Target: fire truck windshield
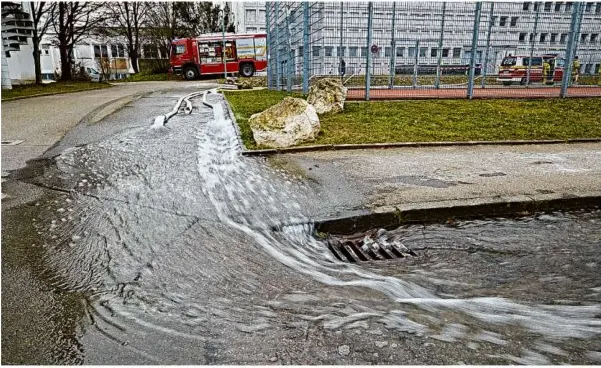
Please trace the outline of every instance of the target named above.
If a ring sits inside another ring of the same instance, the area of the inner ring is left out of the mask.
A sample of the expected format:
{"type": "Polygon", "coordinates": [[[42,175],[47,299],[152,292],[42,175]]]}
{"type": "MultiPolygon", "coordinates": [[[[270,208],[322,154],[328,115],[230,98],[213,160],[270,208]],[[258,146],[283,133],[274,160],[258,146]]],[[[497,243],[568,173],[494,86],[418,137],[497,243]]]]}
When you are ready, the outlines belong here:
{"type": "Polygon", "coordinates": [[[172,49],[172,53],[176,55],[185,53],[185,45],[173,45],[172,49]]]}
{"type": "Polygon", "coordinates": [[[512,66],[516,65],[516,57],[505,57],[502,62],[502,65],[505,66],[512,66]]]}

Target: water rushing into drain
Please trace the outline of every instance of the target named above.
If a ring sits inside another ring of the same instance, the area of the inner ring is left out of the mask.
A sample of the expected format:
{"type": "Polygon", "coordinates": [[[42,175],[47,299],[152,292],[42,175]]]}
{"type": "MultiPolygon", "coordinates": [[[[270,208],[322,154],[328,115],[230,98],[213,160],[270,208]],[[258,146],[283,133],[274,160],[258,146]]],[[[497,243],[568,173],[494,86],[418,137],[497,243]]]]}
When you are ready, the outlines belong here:
{"type": "MultiPolygon", "coordinates": [[[[325,243],[314,237],[311,221],[302,210],[312,200],[309,188],[299,180],[275,171],[260,160],[240,156],[241,146],[220,94],[205,94],[192,115],[174,116],[167,126],[160,129],[138,128],[92,145],[67,152],[57,159],[59,174],[46,173],[45,184],[73,188],[69,196],[46,205],[51,216],[42,217],[40,232],[46,235],[47,259],[58,287],[88,293],[88,316],[102,333],[152,360],[161,361],[153,352],[153,342],[145,330],[202,343],[202,362],[223,362],[227,345],[246,346],[241,334],[270,332],[275,342],[290,329],[307,329],[317,322],[326,330],[374,329],[382,325],[386,330],[431,336],[442,341],[470,340],[505,346],[504,326],[517,326],[527,334],[534,334],[545,347],[569,338],[592,339],[601,334],[600,307],[597,295],[582,305],[547,305],[515,302],[504,291],[467,295],[439,292],[437,288],[452,288],[475,280],[453,282],[434,278],[452,265],[429,262],[425,254],[412,260],[394,260],[394,266],[344,263],[336,259],[325,243]],[[144,348],[131,343],[137,339],[143,342],[144,348]]],[[[445,233],[435,244],[466,241],[455,234],[445,233]]],[[[545,357],[528,350],[529,362],[548,362],[545,357]]],[[[397,235],[406,238],[407,246],[419,244],[401,230],[397,235]]],[[[238,357],[229,361],[244,361],[244,357],[238,357]]],[[[500,273],[507,266],[497,265],[500,273]]]]}
{"type": "MultiPolygon", "coordinates": [[[[240,158],[238,141],[231,121],[226,119],[222,104],[213,104],[214,118],[207,123],[214,136],[199,135],[198,164],[200,175],[205,181],[204,190],[217,210],[221,221],[255,238],[265,251],[287,266],[329,285],[346,286],[360,286],[374,289],[387,295],[400,305],[409,304],[431,311],[435,309],[455,309],[487,322],[503,324],[510,323],[520,324],[533,332],[558,339],[571,337],[590,338],[601,333],[601,321],[593,319],[601,312],[600,305],[577,307],[541,306],[526,306],[501,298],[441,299],[421,286],[393,277],[384,277],[352,265],[338,264],[325,250],[324,244],[313,238],[311,225],[286,226],[278,237],[270,231],[270,226],[259,217],[246,216],[254,213],[263,214],[256,206],[228,207],[228,203],[245,203],[244,198],[252,196],[268,203],[278,197],[288,200],[279,204],[292,212],[301,208],[284,192],[274,193],[274,187],[254,176],[240,158]],[[250,183],[254,178],[260,187],[256,188],[250,183]],[[246,185],[239,185],[242,178],[247,178],[246,185]],[[218,196],[218,191],[223,191],[227,196],[218,196]],[[235,220],[242,215],[242,221],[235,220]]],[[[392,311],[381,316],[381,321],[392,327],[406,330],[408,324],[418,331],[426,331],[428,326],[419,326],[392,311]]],[[[303,221],[303,218],[288,218],[289,222],[303,221]]]]}

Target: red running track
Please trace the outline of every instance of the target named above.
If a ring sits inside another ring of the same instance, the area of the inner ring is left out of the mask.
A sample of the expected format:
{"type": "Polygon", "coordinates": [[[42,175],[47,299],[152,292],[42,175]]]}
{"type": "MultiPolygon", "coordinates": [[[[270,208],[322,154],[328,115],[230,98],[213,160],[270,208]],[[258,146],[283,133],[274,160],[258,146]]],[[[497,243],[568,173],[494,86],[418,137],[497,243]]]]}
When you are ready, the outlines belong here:
{"type": "MultiPolygon", "coordinates": [[[[370,89],[370,100],[418,99],[462,99],[466,98],[466,88],[443,88],[439,89],[429,88],[419,88],[415,89],[407,88],[398,88],[394,89],[370,89]]],[[[473,98],[517,98],[521,99],[559,97],[560,93],[560,87],[511,88],[494,87],[496,88],[475,88],[473,98]]],[[[601,97],[601,86],[580,86],[568,88],[568,97],[601,97]]],[[[365,89],[348,89],[347,96],[347,100],[365,100],[365,89]]]]}

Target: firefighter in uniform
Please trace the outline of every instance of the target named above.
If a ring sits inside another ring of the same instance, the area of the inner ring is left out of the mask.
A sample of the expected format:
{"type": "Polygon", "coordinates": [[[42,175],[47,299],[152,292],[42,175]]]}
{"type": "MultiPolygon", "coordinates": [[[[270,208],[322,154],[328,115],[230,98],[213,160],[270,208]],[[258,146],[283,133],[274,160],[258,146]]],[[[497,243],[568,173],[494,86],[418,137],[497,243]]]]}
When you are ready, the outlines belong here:
{"type": "Polygon", "coordinates": [[[579,73],[580,75],[580,69],[581,65],[579,59],[578,61],[578,56],[575,56],[574,59],[572,66],[572,73],[573,83],[576,84],[578,83],[579,73]]]}
{"type": "Polygon", "coordinates": [[[548,84],[549,84],[550,68],[551,70],[549,62],[547,59],[544,59],[543,64],[543,83],[548,84]]]}

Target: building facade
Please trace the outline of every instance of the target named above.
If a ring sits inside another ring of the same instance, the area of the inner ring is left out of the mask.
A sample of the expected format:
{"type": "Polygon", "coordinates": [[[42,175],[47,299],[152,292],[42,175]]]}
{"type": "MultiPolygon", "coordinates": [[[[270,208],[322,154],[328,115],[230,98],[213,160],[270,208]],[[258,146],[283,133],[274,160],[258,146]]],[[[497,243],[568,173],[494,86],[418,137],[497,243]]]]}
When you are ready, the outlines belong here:
{"type": "MultiPolygon", "coordinates": [[[[105,40],[101,40],[93,38],[88,38],[79,42],[75,45],[73,55],[74,65],[77,70],[82,69],[89,74],[101,74],[103,79],[109,80],[122,79],[127,77],[134,72],[125,44],[117,39],[105,40]]],[[[41,53],[40,61],[41,59],[42,78],[45,80],[57,80],[60,75],[61,66],[60,55],[58,48],[52,44],[53,35],[46,35],[40,45],[41,53]]]]}
{"type": "Polygon", "coordinates": [[[234,22],[237,33],[247,33],[266,32],[266,2],[258,2],[242,1],[240,2],[231,2],[229,5],[234,17],[234,22]]]}
{"type": "MultiPolygon", "coordinates": [[[[341,58],[345,60],[347,74],[361,74],[365,72],[367,52],[372,53],[373,74],[388,74],[391,68],[407,70],[414,65],[436,65],[440,59],[441,64],[447,66],[468,64],[471,57],[476,3],[456,2],[373,2],[372,17],[372,36],[371,45],[367,42],[369,11],[368,2],[310,2],[308,8],[310,70],[312,75],[337,74],[341,58]]],[[[481,9],[476,56],[476,63],[485,65],[488,73],[496,73],[503,57],[507,55],[539,55],[553,53],[563,57],[567,46],[572,18],[573,2],[484,2],[481,9]]],[[[269,2],[268,7],[270,38],[270,58],[278,58],[285,69],[289,60],[293,63],[298,75],[303,68],[303,39],[304,3],[281,3],[269,2]]],[[[586,2],[582,8],[582,17],[577,47],[582,73],[596,73],[601,62],[601,2],[586,2]]]]}
{"type": "Polygon", "coordinates": [[[31,39],[32,26],[30,2],[2,2],[2,38],[3,60],[2,64],[3,86],[9,86],[8,80],[10,80],[10,85],[16,85],[35,81],[35,73],[33,55],[33,45],[31,39]]]}
{"type": "MultiPolygon", "coordinates": [[[[31,2],[2,2],[2,37],[3,41],[2,70],[3,86],[31,83],[35,82],[35,68],[33,54],[33,45],[31,37],[33,28],[31,2]]],[[[91,37],[79,42],[74,48],[73,59],[77,69],[83,68],[84,72],[102,74],[104,78],[109,80],[125,78],[133,71],[130,58],[128,57],[124,41],[118,38],[104,39],[91,37]]],[[[53,41],[57,37],[49,32],[43,38],[40,43],[40,56],[42,80],[57,80],[60,75],[61,64],[59,50],[53,41]]]]}

